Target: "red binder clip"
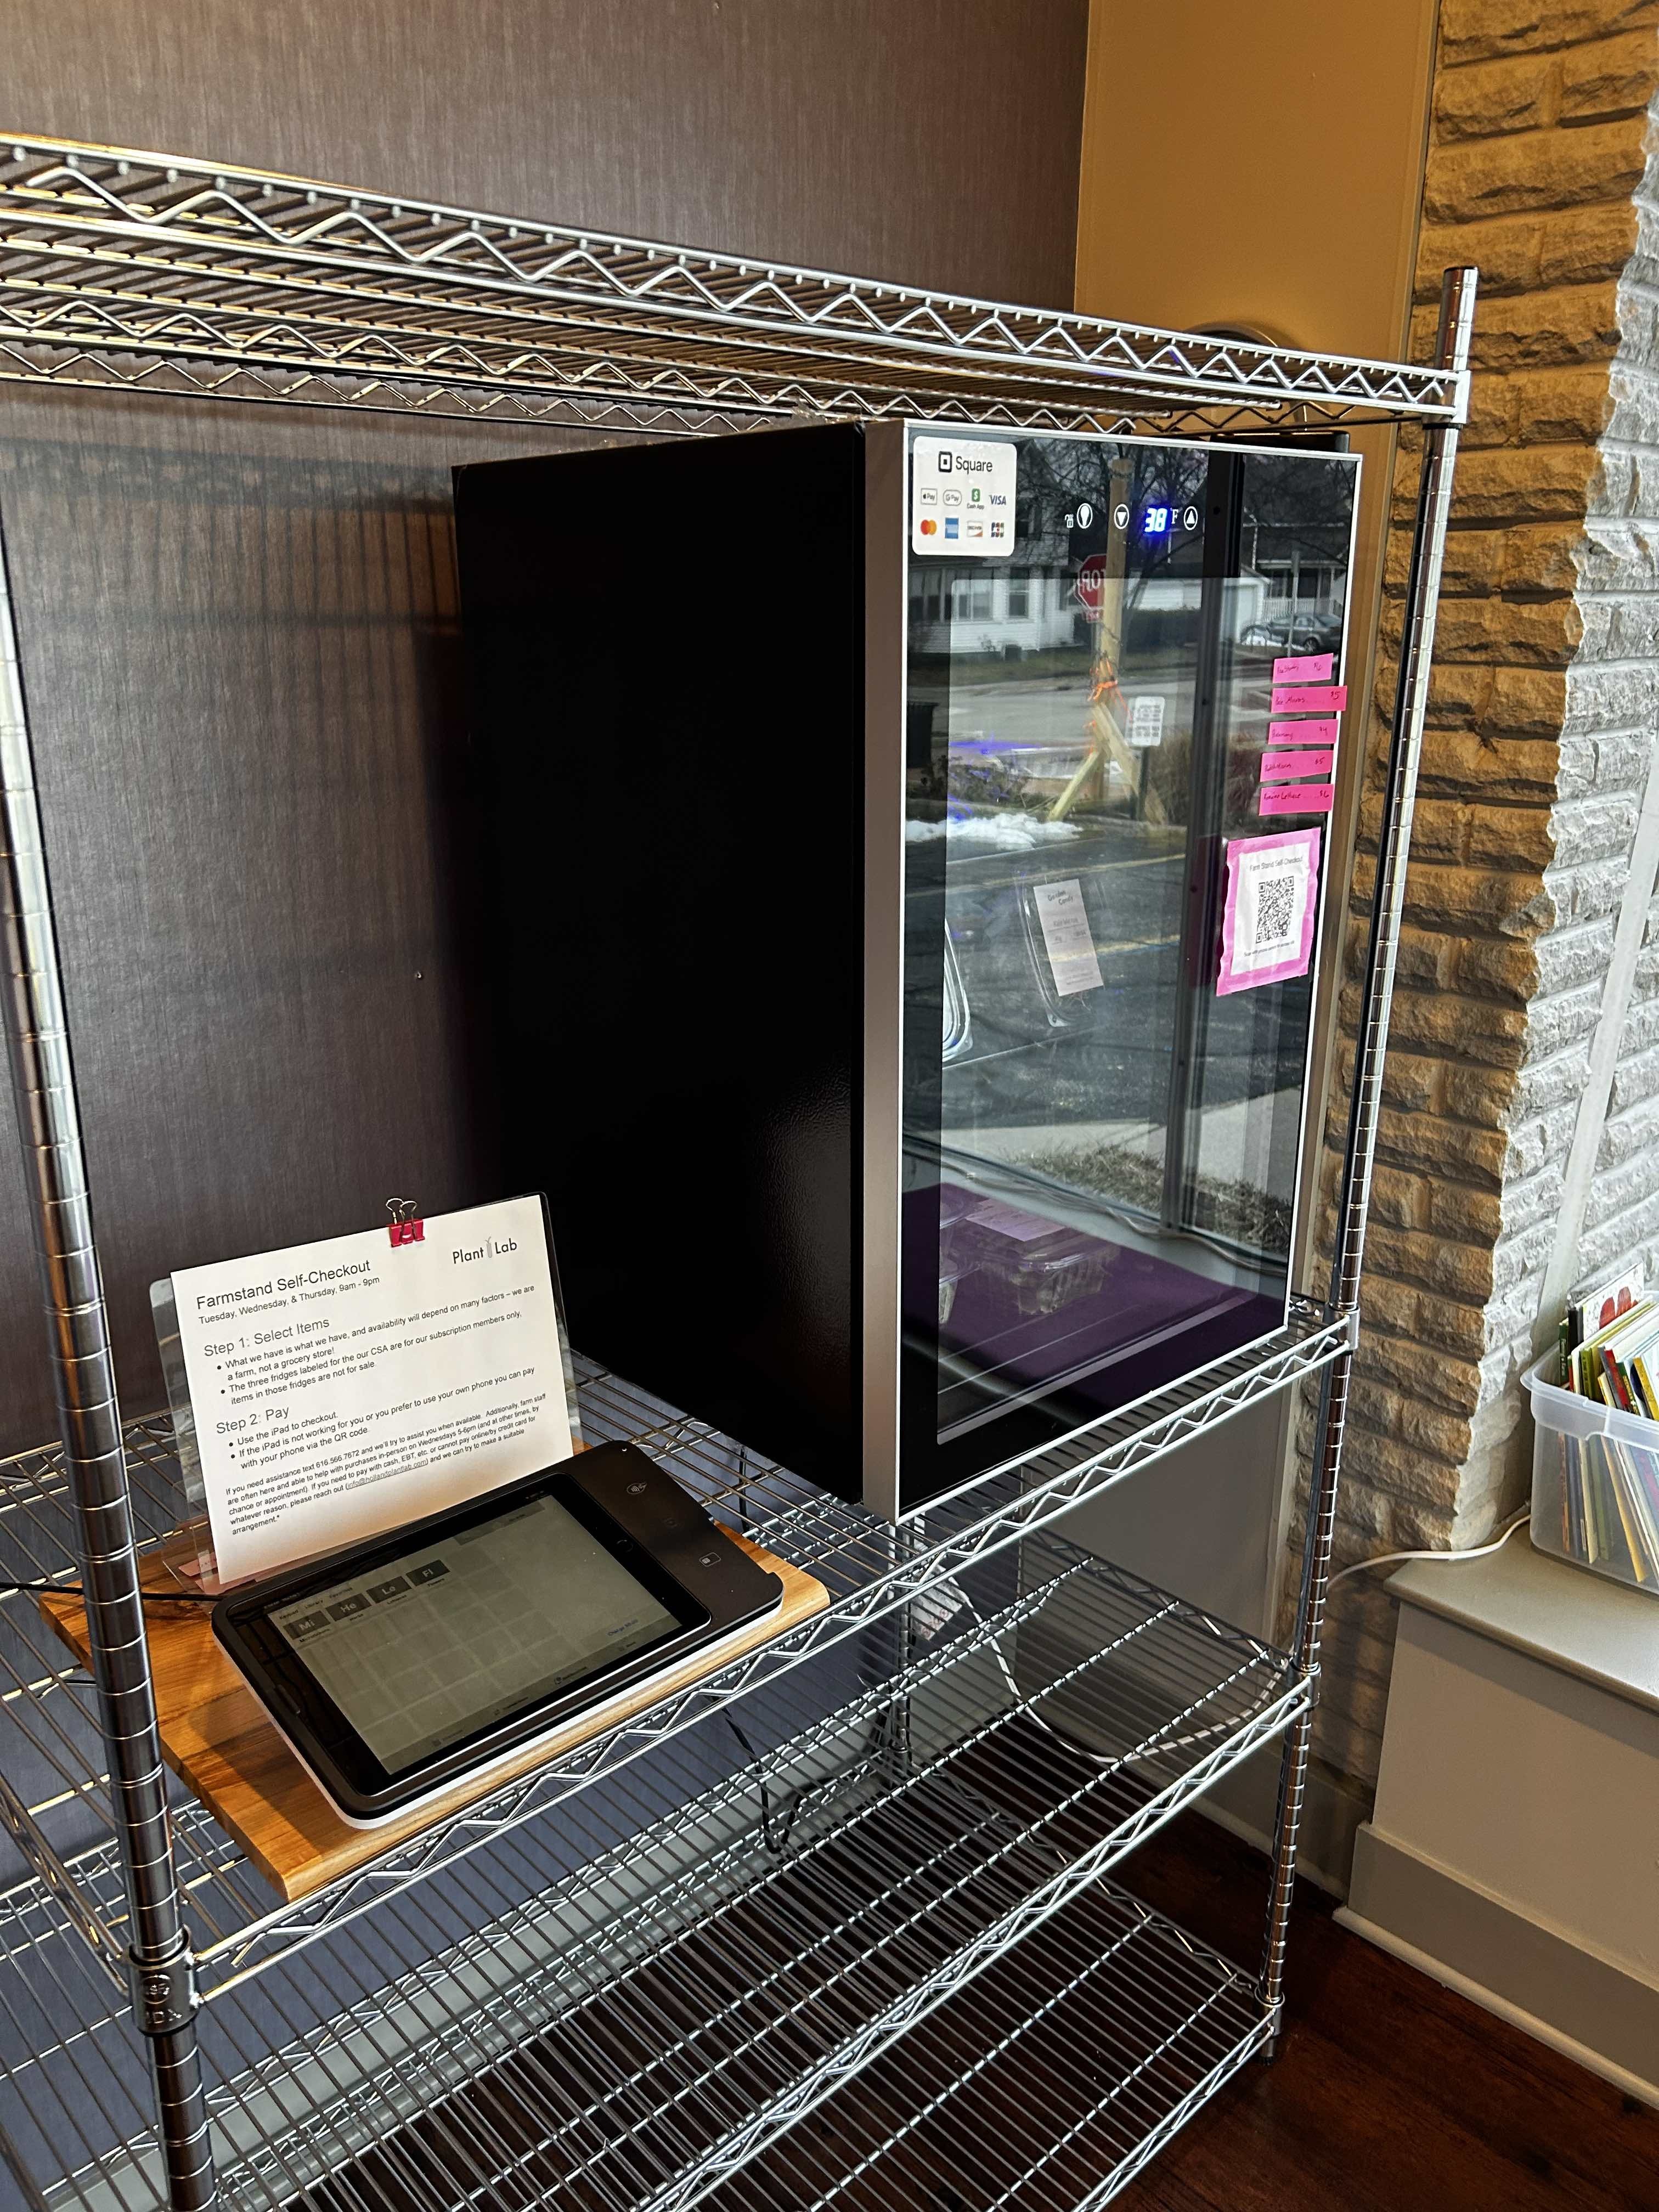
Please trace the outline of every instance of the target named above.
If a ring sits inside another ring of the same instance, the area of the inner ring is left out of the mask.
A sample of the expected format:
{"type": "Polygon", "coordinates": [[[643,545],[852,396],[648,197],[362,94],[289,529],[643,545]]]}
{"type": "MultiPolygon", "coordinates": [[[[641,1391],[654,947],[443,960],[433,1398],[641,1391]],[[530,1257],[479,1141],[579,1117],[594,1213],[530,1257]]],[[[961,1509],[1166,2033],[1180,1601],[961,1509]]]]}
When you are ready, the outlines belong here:
{"type": "Polygon", "coordinates": [[[424,1224],[416,1214],[416,1200],[411,1198],[389,1198],[385,1204],[392,1218],[388,1227],[389,1242],[394,1248],[423,1242],[424,1224]]]}

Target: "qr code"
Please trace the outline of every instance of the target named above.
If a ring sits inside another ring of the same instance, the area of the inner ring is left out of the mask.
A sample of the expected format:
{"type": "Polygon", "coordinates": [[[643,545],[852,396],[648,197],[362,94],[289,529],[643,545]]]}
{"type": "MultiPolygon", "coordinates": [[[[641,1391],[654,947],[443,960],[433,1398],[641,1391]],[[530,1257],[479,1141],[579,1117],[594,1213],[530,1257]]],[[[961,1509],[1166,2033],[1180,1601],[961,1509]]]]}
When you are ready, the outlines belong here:
{"type": "Polygon", "coordinates": [[[1257,884],[1255,943],[1257,951],[1291,945],[1294,924],[1298,878],[1294,871],[1260,878],[1257,884]]]}

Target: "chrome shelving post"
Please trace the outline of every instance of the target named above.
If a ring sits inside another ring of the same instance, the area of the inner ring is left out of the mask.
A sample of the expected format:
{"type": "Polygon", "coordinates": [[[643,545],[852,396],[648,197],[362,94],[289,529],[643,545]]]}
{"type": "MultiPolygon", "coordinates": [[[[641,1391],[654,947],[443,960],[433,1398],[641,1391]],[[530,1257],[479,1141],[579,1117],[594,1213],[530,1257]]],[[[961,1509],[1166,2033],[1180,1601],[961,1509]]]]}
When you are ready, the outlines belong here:
{"type": "MultiPolygon", "coordinates": [[[[1323,1372],[1292,1655],[1299,1668],[1313,1674],[1319,1662],[1347,1402],[1357,1337],[1363,1256],[1419,761],[1428,696],[1438,593],[1453,484],[1458,422],[1425,423],[1413,546],[1406,592],[1399,674],[1386,772],[1385,800],[1363,974],[1358,1052],[1348,1117],[1333,1268],[1332,1304],[1351,1317],[1351,1343],[1323,1372]]],[[[1276,2015],[1282,1996],[1284,1963],[1315,1709],[1311,1705],[1289,1732],[1282,1758],[1275,1832],[1274,1877],[1260,1992],[1265,2011],[1276,2015]]],[[[1479,271],[1466,266],[1444,272],[1435,362],[1466,386],[1479,271]]]]}
{"type": "Polygon", "coordinates": [[[196,1983],[176,1875],[139,1582],[128,1474],[91,1210],[3,538],[0,534],[0,890],[5,962],[5,1019],[19,1133],[33,1182],[32,1223],[45,1296],[58,1412],[114,1819],[127,1893],[134,2013],[150,2051],[168,2196],[173,2212],[204,2212],[216,2195],[195,2024],[196,1983]]]}

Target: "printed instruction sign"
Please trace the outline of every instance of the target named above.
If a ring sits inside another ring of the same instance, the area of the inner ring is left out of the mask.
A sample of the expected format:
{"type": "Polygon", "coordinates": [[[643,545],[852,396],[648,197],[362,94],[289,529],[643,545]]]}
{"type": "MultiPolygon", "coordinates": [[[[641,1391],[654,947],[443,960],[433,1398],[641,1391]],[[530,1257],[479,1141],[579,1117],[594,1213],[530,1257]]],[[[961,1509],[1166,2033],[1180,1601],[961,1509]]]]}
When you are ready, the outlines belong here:
{"type": "Polygon", "coordinates": [[[1103,987],[1103,978],[1079,878],[1036,884],[1033,897],[1057,995],[1066,996],[1103,987]]]}
{"type": "Polygon", "coordinates": [[[1007,442],[926,434],[915,437],[912,448],[912,550],[915,554],[1006,559],[1014,552],[1018,448],[1007,442]]]}
{"type": "Polygon", "coordinates": [[[1226,841],[1227,878],[1218,994],[1226,994],[1301,975],[1309,969],[1316,919],[1319,880],[1320,830],[1310,828],[1274,836],[1226,841]]]}
{"type": "Polygon", "coordinates": [[[1146,693],[1135,696],[1131,704],[1127,738],[1131,748],[1147,749],[1161,745],[1164,732],[1166,701],[1162,693],[1146,693]]]}
{"type": "Polygon", "coordinates": [[[541,1200],[530,1195],[426,1220],[420,1240],[393,1244],[385,1227],[175,1273],[169,1280],[218,1579],[228,1585],[404,1524],[570,1456],[574,1444],[563,1346],[541,1200]]]}

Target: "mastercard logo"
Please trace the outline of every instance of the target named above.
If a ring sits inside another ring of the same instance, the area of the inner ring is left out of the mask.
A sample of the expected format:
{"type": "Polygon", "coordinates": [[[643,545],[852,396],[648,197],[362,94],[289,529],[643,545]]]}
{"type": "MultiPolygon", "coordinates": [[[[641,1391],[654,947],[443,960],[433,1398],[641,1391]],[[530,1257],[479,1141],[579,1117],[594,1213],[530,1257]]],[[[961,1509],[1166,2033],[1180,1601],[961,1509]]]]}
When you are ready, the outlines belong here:
{"type": "Polygon", "coordinates": [[[920,524],[920,533],[924,536],[936,534],[938,528],[937,521],[931,518],[923,518],[920,524]]]}

